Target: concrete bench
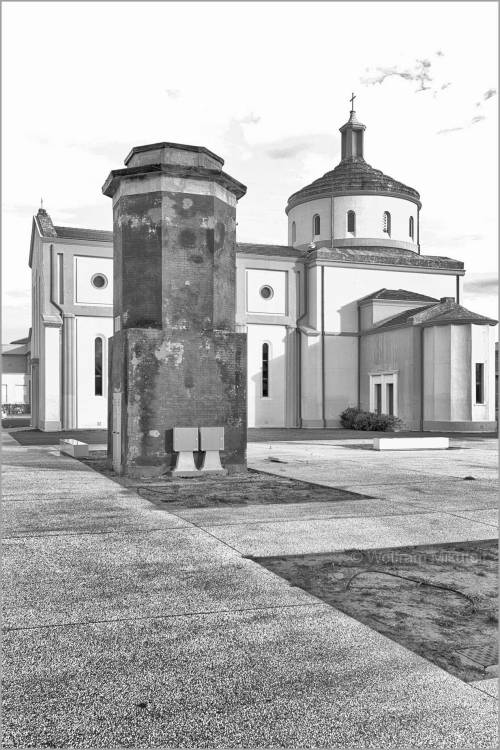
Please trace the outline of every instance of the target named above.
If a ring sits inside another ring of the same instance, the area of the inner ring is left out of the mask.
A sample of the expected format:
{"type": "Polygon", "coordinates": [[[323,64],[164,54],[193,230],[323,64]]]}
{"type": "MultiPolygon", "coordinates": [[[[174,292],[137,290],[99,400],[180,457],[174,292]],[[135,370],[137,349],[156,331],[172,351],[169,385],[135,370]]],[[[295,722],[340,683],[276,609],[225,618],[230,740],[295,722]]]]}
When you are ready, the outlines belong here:
{"type": "Polygon", "coordinates": [[[60,452],[71,456],[76,458],[83,457],[88,457],[88,444],[81,441],[74,439],[69,438],[67,439],[59,439],[59,448],[60,452]]]}
{"type": "Polygon", "coordinates": [[[373,441],[373,449],[378,451],[389,450],[441,450],[449,448],[449,438],[445,437],[426,437],[404,438],[375,438],[373,441]]]}

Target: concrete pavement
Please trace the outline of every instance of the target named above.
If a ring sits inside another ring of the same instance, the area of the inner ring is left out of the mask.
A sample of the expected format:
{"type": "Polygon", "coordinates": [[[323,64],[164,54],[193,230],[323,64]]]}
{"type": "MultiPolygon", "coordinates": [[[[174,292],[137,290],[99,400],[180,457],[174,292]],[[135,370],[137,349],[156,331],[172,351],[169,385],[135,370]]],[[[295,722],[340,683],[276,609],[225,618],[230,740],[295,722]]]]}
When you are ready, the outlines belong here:
{"type": "MultiPolygon", "coordinates": [[[[439,497],[448,474],[430,456],[423,473],[391,456],[390,483],[364,449],[314,445],[311,457],[306,444],[287,465],[269,461],[269,443],[248,446],[251,465],[312,480],[375,495],[375,499],[167,511],[76,461],[46,447],[21,447],[4,434],[3,516],[4,538],[4,746],[72,747],[195,747],[496,748],[496,703],[491,685],[465,684],[425,660],[269,572],[243,555],[289,551],[400,545],[438,540],[491,538],[496,533],[491,514],[491,457],[468,447],[445,454],[458,491],[439,497]],[[425,488],[428,494],[402,490],[406,484],[425,488]],[[475,470],[477,481],[462,481],[461,474],[475,470]],[[385,487],[399,486],[401,500],[385,487]]],[[[289,446],[272,446],[275,457],[290,460],[289,446]]]]}

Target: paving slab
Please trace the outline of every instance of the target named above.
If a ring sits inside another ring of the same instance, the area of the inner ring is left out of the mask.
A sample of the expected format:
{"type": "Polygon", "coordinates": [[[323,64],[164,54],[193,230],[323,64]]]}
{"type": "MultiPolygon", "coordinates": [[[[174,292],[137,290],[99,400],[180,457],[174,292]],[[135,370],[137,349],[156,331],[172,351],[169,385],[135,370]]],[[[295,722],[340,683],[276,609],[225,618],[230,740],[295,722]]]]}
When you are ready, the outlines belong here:
{"type": "Polygon", "coordinates": [[[109,487],[106,492],[90,493],[84,491],[80,492],[75,496],[69,496],[65,493],[59,493],[52,497],[46,497],[43,502],[30,496],[22,500],[4,500],[2,504],[2,529],[4,538],[28,536],[99,533],[138,531],[149,529],[176,528],[191,526],[188,521],[155,506],[130,492],[121,492],[118,485],[116,495],[109,487]]]}
{"type": "Polygon", "coordinates": [[[152,617],[193,612],[304,604],[315,600],[309,595],[282,583],[270,572],[261,573],[256,563],[244,559],[212,536],[195,528],[120,534],[116,533],[75,536],[26,537],[4,540],[4,564],[3,579],[4,623],[6,627],[21,627],[115,619],[133,616],[152,617]]]}
{"type": "Polygon", "coordinates": [[[448,479],[438,482],[434,478],[430,480],[403,483],[387,483],[359,485],[352,484],[342,488],[355,492],[359,491],[380,499],[391,500],[395,502],[408,501],[412,503],[415,508],[427,508],[436,511],[462,509],[473,509],[496,508],[498,504],[498,482],[492,480],[470,481],[448,479]]]}
{"type": "Polygon", "coordinates": [[[460,541],[489,539],[495,536],[494,530],[482,523],[448,514],[429,513],[423,514],[360,518],[354,524],[350,518],[343,518],[267,523],[256,523],[211,527],[211,534],[238,550],[244,555],[263,556],[314,553],[354,548],[365,549],[460,541]]]}
{"type": "Polygon", "coordinates": [[[477,681],[470,683],[470,685],[483,692],[497,699],[498,701],[499,693],[499,682],[498,678],[492,678],[494,679],[489,679],[477,681]]]}
{"type": "Polygon", "coordinates": [[[486,509],[488,510],[459,511],[455,511],[456,515],[461,517],[469,519],[475,522],[480,523],[493,527],[494,529],[498,529],[498,509],[486,509]]]}
{"type": "Polygon", "coordinates": [[[355,749],[372,748],[496,748],[496,701],[484,692],[476,690],[405,649],[328,606],[307,607],[143,620],[9,632],[4,639],[4,740],[5,746],[108,747],[266,747],[311,747],[355,749]]]}
{"type": "Polygon", "coordinates": [[[353,484],[353,475],[359,479],[356,483],[386,483],[389,475],[393,482],[436,479],[446,476],[459,479],[471,474],[478,479],[497,479],[496,440],[484,439],[480,441],[462,441],[447,451],[419,451],[415,453],[402,452],[386,454],[371,450],[371,446],[366,442],[320,444],[292,443],[248,444],[249,465],[257,469],[271,469],[294,478],[315,481],[324,484],[335,482],[335,486],[342,486],[346,483],[353,484]],[[271,463],[270,458],[280,459],[289,463],[281,465],[271,463]]]}
{"type": "Polygon", "coordinates": [[[341,501],[329,503],[321,502],[298,503],[287,505],[251,505],[243,507],[186,509],[182,508],[175,508],[175,514],[181,518],[203,528],[220,525],[241,524],[257,522],[267,523],[276,521],[311,520],[329,518],[376,516],[428,513],[428,508],[421,509],[415,504],[404,500],[398,503],[390,501],[367,499],[362,499],[351,501],[341,501]]]}

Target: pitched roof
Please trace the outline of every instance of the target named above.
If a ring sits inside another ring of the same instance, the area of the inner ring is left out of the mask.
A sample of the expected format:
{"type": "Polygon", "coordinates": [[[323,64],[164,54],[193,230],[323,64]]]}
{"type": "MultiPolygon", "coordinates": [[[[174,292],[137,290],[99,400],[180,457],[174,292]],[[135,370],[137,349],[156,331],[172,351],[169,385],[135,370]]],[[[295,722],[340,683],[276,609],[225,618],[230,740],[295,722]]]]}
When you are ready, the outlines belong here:
{"type": "Polygon", "coordinates": [[[363,298],[363,301],[375,300],[406,301],[418,301],[439,302],[436,298],[410,291],[401,289],[395,290],[391,290],[383,288],[363,298]]]}
{"type": "Polygon", "coordinates": [[[62,239],[68,239],[87,240],[97,242],[113,242],[113,232],[106,230],[100,230],[83,228],[55,226],[56,236],[62,239]]]}
{"type": "Polygon", "coordinates": [[[320,178],[291,195],[288,201],[286,212],[297,205],[325,195],[335,195],[349,193],[372,193],[398,195],[413,201],[420,205],[420,195],[416,190],[384,174],[370,165],[361,157],[353,157],[343,160],[332,170],[326,173],[320,178]]]}
{"type": "Polygon", "coordinates": [[[385,320],[371,330],[378,331],[382,329],[404,326],[417,326],[415,325],[427,326],[447,324],[461,324],[472,323],[480,325],[496,325],[497,321],[477,313],[472,312],[461,305],[455,302],[453,298],[443,298],[440,302],[434,305],[427,305],[411,309],[385,320]]]}
{"type": "Polygon", "coordinates": [[[320,259],[352,263],[360,263],[368,265],[391,265],[459,270],[464,269],[464,263],[444,256],[433,256],[421,255],[413,251],[401,248],[378,246],[358,246],[356,247],[336,247],[332,248],[322,247],[310,254],[320,259]]]}
{"type": "Polygon", "coordinates": [[[253,254],[269,256],[302,257],[306,255],[305,251],[289,246],[248,243],[237,243],[237,252],[243,254],[253,254]]]}

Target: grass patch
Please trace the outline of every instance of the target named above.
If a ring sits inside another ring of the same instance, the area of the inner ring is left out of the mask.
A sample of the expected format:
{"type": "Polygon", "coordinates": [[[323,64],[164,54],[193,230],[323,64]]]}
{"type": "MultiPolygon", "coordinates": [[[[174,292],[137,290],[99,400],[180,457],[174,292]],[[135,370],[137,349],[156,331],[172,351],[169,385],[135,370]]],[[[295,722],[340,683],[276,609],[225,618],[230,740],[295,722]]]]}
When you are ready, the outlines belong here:
{"type": "Polygon", "coordinates": [[[367,550],[351,550],[333,553],[272,557],[252,558],[268,569],[319,598],[432,662],[466,682],[496,676],[488,667],[498,661],[497,643],[498,545],[497,540],[367,550]]]}
{"type": "Polygon", "coordinates": [[[166,478],[162,480],[155,479],[150,481],[133,479],[118,475],[109,468],[105,453],[96,452],[88,458],[78,459],[126,488],[134,489],[140,496],[158,505],[166,505],[170,508],[208,508],[270,504],[275,505],[317,502],[336,502],[369,499],[370,496],[338,488],[324,487],[303,481],[281,477],[250,469],[245,472],[223,476],[203,476],[191,478],[166,478]]]}

